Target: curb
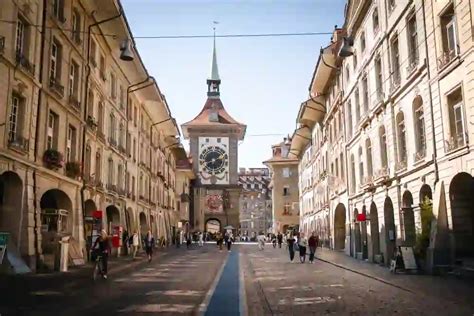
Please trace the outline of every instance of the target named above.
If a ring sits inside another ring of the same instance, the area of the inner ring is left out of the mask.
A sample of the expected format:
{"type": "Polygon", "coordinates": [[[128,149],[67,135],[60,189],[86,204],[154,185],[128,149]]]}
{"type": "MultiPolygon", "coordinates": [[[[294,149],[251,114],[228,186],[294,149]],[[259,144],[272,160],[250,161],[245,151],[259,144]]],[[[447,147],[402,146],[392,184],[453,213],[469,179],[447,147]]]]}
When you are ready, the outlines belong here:
{"type": "Polygon", "coordinates": [[[314,258],[318,260],[327,263],[345,270],[351,271],[352,272],[369,278],[380,282],[391,286],[405,291],[411,293],[415,293],[415,292],[407,288],[398,285],[388,281],[382,278],[378,277],[362,272],[355,270],[344,265],[343,265],[323,259],[319,258],[320,257],[316,257],[314,258]]]}

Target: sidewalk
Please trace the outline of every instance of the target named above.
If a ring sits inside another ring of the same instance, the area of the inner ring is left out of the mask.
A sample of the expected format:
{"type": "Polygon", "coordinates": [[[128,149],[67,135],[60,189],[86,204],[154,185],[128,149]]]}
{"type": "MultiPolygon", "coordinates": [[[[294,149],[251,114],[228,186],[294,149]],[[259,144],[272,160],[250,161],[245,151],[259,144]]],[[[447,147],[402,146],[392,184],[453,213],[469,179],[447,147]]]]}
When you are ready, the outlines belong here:
{"type": "Polygon", "coordinates": [[[470,280],[460,279],[450,276],[440,276],[413,274],[394,274],[390,272],[389,268],[365,261],[359,260],[349,256],[342,252],[319,248],[316,250],[316,258],[320,260],[337,266],[366,276],[399,288],[409,292],[430,296],[443,300],[448,300],[457,303],[465,304],[474,308],[473,296],[474,290],[474,283],[470,280]]]}

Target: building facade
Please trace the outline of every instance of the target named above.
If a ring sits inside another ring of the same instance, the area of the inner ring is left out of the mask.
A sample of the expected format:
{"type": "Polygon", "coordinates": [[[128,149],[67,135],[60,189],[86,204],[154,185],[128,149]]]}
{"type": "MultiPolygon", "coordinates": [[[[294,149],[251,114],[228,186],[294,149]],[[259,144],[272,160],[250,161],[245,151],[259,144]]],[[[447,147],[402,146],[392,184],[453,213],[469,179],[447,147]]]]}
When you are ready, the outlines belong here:
{"type": "MultiPolygon", "coordinates": [[[[92,239],[94,217],[99,218],[100,226],[120,240],[123,231],[144,233],[150,229],[159,237],[170,239],[173,229],[177,226],[175,157],[171,149],[179,144],[179,132],[165,99],[156,83],[144,66],[133,43],[131,32],[119,1],[96,2],[84,0],[57,0],[51,1],[5,1],[2,6],[1,18],[15,23],[2,23],[0,29],[1,105],[4,124],[1,130],[3,141],[0,151],[2,202],[0,210],[0,231],[10,233],[9,250],[25,260],[31,268],[54,268],[56,248],[61,237],[70,236],[71,255],[76,263],[84,260],[92,239]],[[123,42],[117,39],[129,39],[123,42]]],[[[113,252],[120,253],[120,247],[113,252]]]]}
{"type": "Polygon", "coordinates": [[[271,180],[268,168],[239,168],[239,184],[242,189],[239,201],[240,215],[240,235],[252,239],[262,233],[266,234],[271,233],[273,228],[271,192],[269,189],[270,180],[271,180]]]}
{"type": "Polygon", "coordinates": [[[193,228],[214,233],[228,226],[238,229],[239,223],[239,202],[240,188],[238,184],[238,142],[244,140],[246,126],[232,118],[225,109],[220,98],[220,87],[221,81],[219,76],[216,51],[215,38],[214,43],[210,75],[207,81],[208,89],[206,102],[200,113],[192,120],[183,124],[182,128],[185,138],[190,140],[190,153],[192,158],[193,170],[196,176],[193,187],[193,193],[194,199],[193,203],[195,219],[193,228]]]}
{"type": "Polygon", "coordinates": [[[284,139],[281,143],[272,146],[272,158],[263,162],[270,168],[271,180],[269,187],[271,189],[272,205],[272,214],[273,224],[272,233],[277,234],[278,232],[285,233],[298,227],[300,222],[299,199],[298,172],[298,159],[289,156],[291,143],[290,137],[284,139]]]}
{"type": "Polygon", "coordinates": [[[297,120],[300,126],[294,135],[303,133],[307,138],[293,137],[291,153],[300,158],[300,185],[308,194],[301,196],[302,215],[301,224],[304,231],[316,231],[327,239],[330,247],[343,250],[348,254],[361,259],[388,264],[394,257],[397,246],[412,246],[427,269],[462,261],[465,265],[473,258],[474,214],[467,193],[472,186],[471,157],[468,141],[472,134],[466,119],[470,115],[472,99],[473,22],[472,1],[351,1],[347,3],[343,28],[336,29],[329,45],[321,51],[310,87],[310,98],[301,105],[297,120]]]}

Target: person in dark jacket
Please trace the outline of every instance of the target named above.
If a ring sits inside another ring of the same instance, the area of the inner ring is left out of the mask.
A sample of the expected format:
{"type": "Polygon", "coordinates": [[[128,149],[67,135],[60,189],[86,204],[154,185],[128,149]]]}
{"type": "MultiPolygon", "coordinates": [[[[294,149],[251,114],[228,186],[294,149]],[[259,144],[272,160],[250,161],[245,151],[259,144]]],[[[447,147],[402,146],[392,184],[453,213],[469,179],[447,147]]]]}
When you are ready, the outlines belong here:
{"type": "Polygon", "coordinates": [[[151,231],[148,231],[146,236],[144,240],[145,249],[146,253],[148,256],[148,261],[151,262],[153,253],[153,248],[155,244],[155,240],[153,235],[152,235],[151,231]]]}
{"type": "Polygon", "coordinates": [[[280,248],[281,248],[283,241],[283,236],[279,231],[277,235],[277,240],[279,247],[280,248]]]}
{"type": "Polygon", "coordinates": [[[96,239],[92,248],[93,250],[98,252],[101,255],[102,259],[103,278],[107,280],[108,260],[108,256],[111,251],[110,239],[108,237],[107,232],[103,229],[101,232],[100,236],[96,239]]]}
{"type": "Polygon", "coordinates": [[[295,252],[294,247],[296,239],[294,238],[293,234],[290,233],[286,240],[288,247],[290,258],[290,262],[294,262],[293,261],[295,255],[295,252]]]}
{"type": "Polygon", "coordinates": [[[309,258],[309,262],[312,263],[314,262],[315,254],[317,246],[318,248],[318,243],[319,239],[314,231],[308,240],[308,244],[310,252],[309,258]]]}

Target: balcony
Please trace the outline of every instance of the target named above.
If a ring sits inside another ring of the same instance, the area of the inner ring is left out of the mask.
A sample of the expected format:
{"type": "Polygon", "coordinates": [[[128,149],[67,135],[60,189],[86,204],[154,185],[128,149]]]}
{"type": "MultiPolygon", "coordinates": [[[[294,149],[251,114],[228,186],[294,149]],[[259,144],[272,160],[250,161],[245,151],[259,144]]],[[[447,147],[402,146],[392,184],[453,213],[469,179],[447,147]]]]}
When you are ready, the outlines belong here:
{"type": "Polygon", "coordinates": [[[366,112],[364,113],[363,113],[361,117],[359,122],[359,126],[362,128],[366,127],[369,123],[370,122],[370,118],[367,112],[366,112]]]}
{"type": "Polygon", "coordinates": [[[126,155],[126,149],[123,145],[119,145],[118,148],[121,153],[125,155],[126,155]]]}
{"type": "Polygon", "coordinates": [[[423,149],[419,149],[414,155],[414,161],[417,162],[423,160],[426,156],[426,148],[421,148],[423,149]]]}
{"type": "Polygon", "coordinates": [[[375,171],[374,174],[373,179],[377,182],[382,181],[382,182],[387,180],[389,177],[389,168],[387,167],[381,167],[381,168],[375,171]]]}
{"type": "Polygon", "coordinates": [[[114,193],[118,193],[118,190],[116,185],[115,184],[111,184],[109,182],[106,186],[107,190],[114,193]]]}
{"type": "Polygon", "coordinates": [[[104,191],[104,185],[102,181],[101,180],[97,180],[99,181],[96,181],[96,187],[99,191],[100,190],[104,191]]]}
{"type": "Polygon", "coordinates": [[[106,137],[104,133],[102,132],[104,131],[98,130],[97,135],[98,139],[103,140],[101,141],[105,143],[106,137]]]}
{"type": "Polygon", "coordinates": [[[119,196],[124,197],[126,196],[126,192],[125,189],[121,188],[119,188],[118,187],[117,192],[119,195],[119,196]]]}
{"type": "Polygon", "coordinates": [[[16,151],[20,153],[27,153],[29,148],[29,140],[21,136],[17,135],[10,135],[8,142],[8,147],[11,149],[16,151]]]}
{"type": "Polygon", "coordinates": [[[86,123],[89,129],[93,130],[91,131],[96,131],[98,126],[98,125],[94,117],[90,115],[88,115],[86,123]]]}
{"type": "Polygon", "coordinates": [[[377,87],[376,91],[374,96],[373,107],[376,108],[382,103],[383,103],[384,95],[382,87],[377,87]]]}
{"type": "Polygon", "coordinates": [[[368,176],[363,177],[360,187],[361,189],[367,192],[371,192],[374,191],[375,187],[374,182],[374,178],[372,175],[368,175],[368,176]]]}
{"type": "Polygon", "coordinates": [[[82,173],[82,166],[79,162],[75,161],[70,161],[66,163],[66,169],[65,167],[66,173],[66,175],[71,178],[76,179],[80,177],[82,173]]]}
{"type": "Polygon", "coordinates": [[[406,170],[407,168],[407,160],[405,156],[404,158],[403,158],[395,164],[395,170],[396,172],[400,172],[406,170]]]}
{"type": "Polygon", "coordinates": [[[44,152],[43,157],[43,161],[46,167],[53,170],[57,170],[63,167],[64,165],[63,154],[60,152],[54,149],[48,149],[44,152]]]}
{"type": "Polygon", "coordinates": [[[458,55],[456,50],[452,49],[454,50],[444,51],[438,59],[437,61],[438,65],[438,69],[441,70],[453,60],[454,60],[457,55],[458,55]]]}
{"type": "Polygon", "coordinates": [[[60,81],[55,78],[50,78],[49,86],[52,91],[56,93],[60,98],[64,97],[64,87],[58,82],[60,81]]]}
{"type": "Polygon", "coordinates": [[[117,148],[117,142],[113,137],[109,137],[108,140],[110,146],[116,148],[117,148]]]}
{"type": "Polygon", "coordinates": [[[459,134],[460,135],[450,137],[450,139],[449,140],[445,140],[447,151],[448,152],[453,151],[459,148],[464,147],[467,143],[466,138],[467,140],[467,135],[459,134]]]}
{"type": "Polygon", "coordinates": [[[81,108],[81,104],[76,95],[70,95],[69,98],[69,103],[75,111],[80,113],[81,108]]]}
{"type": "Polygon", "coordinates": [[[35,67],[22,52],[17,52],[16,55],[16,61],[19,66],[29,73],[34,76],[35,72],[35,67]]]}
{"type": "Polygon", "coordinates": [[[399,70],[397,71],[392,73],[390,84],[390,93],[392,93],[399,88],[401,83],[401,79],[399,70]]]}
{"type": "Polygon", "coordinates": [[[0,36],[0,54],[3,54],[4,53],[5,45],[5,36],[0,36]]]}
{"type": "Polygon", "coordinates": [[[86,175],[84,176],[85,184],[90,187],[94,187],[96,184],[95,177],[91,175],[86,175]]]}

